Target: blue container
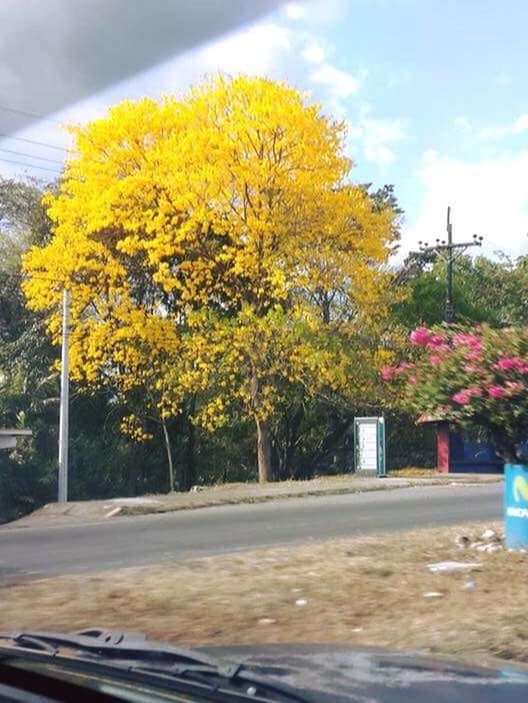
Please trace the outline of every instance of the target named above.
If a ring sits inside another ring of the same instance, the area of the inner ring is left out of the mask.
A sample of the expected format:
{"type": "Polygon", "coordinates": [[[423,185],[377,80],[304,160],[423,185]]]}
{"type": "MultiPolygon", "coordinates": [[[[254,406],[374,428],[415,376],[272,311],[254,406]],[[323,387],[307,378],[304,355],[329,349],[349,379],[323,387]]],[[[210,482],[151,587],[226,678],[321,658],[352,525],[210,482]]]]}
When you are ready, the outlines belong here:
{"type": "Polygon", "coordinates": [[[523,548],[528,550],[528,465],[514,464],[505,464],[505,473],[504,511],[505,519],[505,540],[507,548],[518,549],[523,548]]]}

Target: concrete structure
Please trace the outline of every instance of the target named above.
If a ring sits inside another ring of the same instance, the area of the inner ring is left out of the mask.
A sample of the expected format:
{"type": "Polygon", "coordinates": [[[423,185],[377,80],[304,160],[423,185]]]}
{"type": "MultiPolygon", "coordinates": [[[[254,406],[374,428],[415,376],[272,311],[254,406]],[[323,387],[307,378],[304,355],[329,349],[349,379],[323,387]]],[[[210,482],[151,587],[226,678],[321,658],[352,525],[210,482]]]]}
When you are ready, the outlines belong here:
{"type": "Polygon", "coordinates": [[[32,437],[32,430],[26,429],[2,428],[4,429],[0,429],[0,449],[8,449],[15,448],[17,443],[18,438],[23,437],[32,437]]]}

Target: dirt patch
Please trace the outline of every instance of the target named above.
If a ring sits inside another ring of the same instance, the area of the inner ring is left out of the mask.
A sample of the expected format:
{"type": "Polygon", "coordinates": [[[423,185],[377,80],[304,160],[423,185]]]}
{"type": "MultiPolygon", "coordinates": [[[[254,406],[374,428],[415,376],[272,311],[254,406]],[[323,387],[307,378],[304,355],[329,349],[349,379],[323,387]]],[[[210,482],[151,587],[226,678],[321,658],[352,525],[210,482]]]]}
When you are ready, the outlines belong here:
{"type": "Polygon", "coordinates": [[[528,554],[503,551],[488,553],[455,544],[455,537],[468,534],[467,545],[490,524],[416,531],[404,534],[315,543],[295,547],[260,550],[236,555],[208,558],[182,563],[167,563],[155,567],[120,570],[111,573],[55,578],[1,588],[0,630],[32,628],[70,631],[95,626],[146,632],[151,637],[185,645],[232,643],[330,642],[383,646],[462,655],[476,659],[488,655],[528,662],[528,611],[526,607],[526,585],[528,577],[528,554]],[[427,564],[450,560],[477,562],[481,565],[472,572],[430,573],[427,564]]]}

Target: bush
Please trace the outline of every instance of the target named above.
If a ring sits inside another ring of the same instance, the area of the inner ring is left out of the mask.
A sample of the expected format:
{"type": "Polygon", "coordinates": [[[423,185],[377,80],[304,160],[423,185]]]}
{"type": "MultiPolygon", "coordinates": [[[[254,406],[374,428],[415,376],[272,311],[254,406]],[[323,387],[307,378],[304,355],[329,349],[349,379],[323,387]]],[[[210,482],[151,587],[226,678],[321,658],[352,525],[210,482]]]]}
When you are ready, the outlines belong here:
{"type": "Polygon", "coordinates": [[[395,385],[401,406],[417,415],[424,414],[431,419],[446,419],[462,430],[492,441],[500,454],[507,462],[521,457],[521,446],[528,436],[528,328],[512,328],[497,330],[483,326],[476,328],[463,327],[428,329],[422,326],[411,333],[410,338],[414,351],[397,366],[384,367],[382,377],[395,385]]]}

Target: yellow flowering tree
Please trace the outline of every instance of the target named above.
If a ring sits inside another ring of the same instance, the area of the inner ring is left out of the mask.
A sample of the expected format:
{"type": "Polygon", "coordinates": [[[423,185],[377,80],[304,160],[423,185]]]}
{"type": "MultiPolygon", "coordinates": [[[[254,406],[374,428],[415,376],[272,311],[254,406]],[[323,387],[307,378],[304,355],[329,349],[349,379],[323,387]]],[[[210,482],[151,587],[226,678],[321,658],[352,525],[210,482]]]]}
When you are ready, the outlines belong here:
{"type": "MultiPolygon", "coordinates": [[[[344,389],[349,382],[350,359],[346,344],[361,330],[379,325],[387,306],[388,275],[384,269],[394,235],[394,210],[376,206],[364,188],[350,183],[351,163],[344,153],[345,126],[328,118],[294,88],[262,78],[218,78],[206,81],[180,99],[169,96],[159,101],[123,102],[105,117],[75,131],[77,148],[67,164],[59,195],[48,196],[49,214],[55,226],[53,241],[27,255],[24,266],[30,277],[24,288],[31,308],[48,311],[48,329],[56,338],[60,331],[60,289],[66,285],[73,291],[71,373],[90,384],[111,383],[125,393],[148,387],[151,407],[164,419],[178,412],[184,394],[199,390],[203,399],[194,419],[210,430],[224,424],[235,406],[255,420],[260,481],[270,480],[272,473],[269,422],[285,386],[302,383],[309,394],[323,388],[344,389]]],[[[368,344],[368,357],[375,365],[379,350],[368,344]]]]}

